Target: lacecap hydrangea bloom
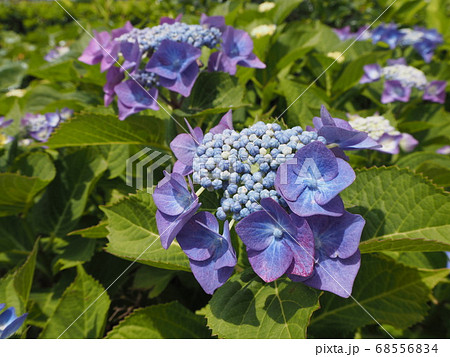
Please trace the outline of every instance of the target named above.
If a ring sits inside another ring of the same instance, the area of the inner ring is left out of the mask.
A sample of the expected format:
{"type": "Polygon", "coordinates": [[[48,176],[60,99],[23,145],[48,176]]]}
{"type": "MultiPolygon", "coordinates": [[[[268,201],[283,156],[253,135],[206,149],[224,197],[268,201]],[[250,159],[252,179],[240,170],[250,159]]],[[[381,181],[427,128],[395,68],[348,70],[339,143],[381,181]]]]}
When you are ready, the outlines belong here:
{"type": "MultiPolygon", "coordinates": [[[[11,307],[0,313],[0,339],[5,339],[13,335],[23,324],[28,314],[26,313],[18,317],[14,307],[11,307]]],[[[0,311],[2,311],[6,305],[4,304],[0,304],[0,311]]]]}
{"type": "Polygon", "coordinates": [[[253,42],[246,32],[226,25],[224,17],[220,16],[209,17],[202,14],[199,24],[187,24],[181,22],[181,15],[174,19],[162,18],[159,25],[141,29],[135,28],[128,22],[124,27],[107,32],[97,33],[83,53],[79,60],[91,65],[101,63],[101,71],[107,71],[104,100],[105,106],[110,105],[117,94],[118,101],[119,119],[123,120],[130,115],[146,109],[159,110],[159,105],[157,101],[162,87],[185,97],[189,96],[203,65],[200,60],[203,47],[213,50],[208,61],[208,71],[222,71],[234,75],[238,66],[257,68],[266,68],[253,52],[253,42]]]}
{"type": "Polygon", "coordinates": [[[349,115],[349,124],[356,130],[368,133],[368,136],[378,143],[380,146],[373,149],[381,152],[391,154],[398,154],[400,147],[403,151],[408,152],[412,151],[417,146],[418,142],[413,136],[407,133],[401,133],[392,126],[389,120],[382,116],[375,114],[375,115],[364,118],[358,115],[349,115]]]}
{"type": "Polygon", "coordinates": [[[38,141],[42,142],[46,142],[49,138],[52,133],[61,123],[70,118],[73,114],[73,110],[66,108],[61,109],[61,110],[44,114],[34,114],[28,113],[22,118],[21,123],[25,129],[26,135],[38,141]]]}
{"type": "Polygon", "coordinates": [[[334,31],[342,41],[355,38],[358,40],[371,40],[375,44],[379,42],[385,43],[392,49],[399,47],[404,47],[411,46],[418,52],[425,62],[430,62],[437,46],[441,45],[443,42],[443,37],[434,29],[427,29],[423,27],[405,28],[398,28],[397,24],[392,23],[390,24],[382,24],[371,30],[367,30],[367,26],[362,27],[355,32],[351,32],[350,25],[340,29],[334,29],[334,31]]]}
{"type": "Polygon", "coordinates": [[[204,134],[201,128],[188,126],[188,134],[180,134],[170,143],[179,164],[178,170],[163,179],[155,190],[154,201],[157,207],[156,219],[163,247],[167,249],[175,238],[188,257],[194,276],[206,292],[211,294],[231,276],[237,262],[229,231],[236,223],[235,230],[245,246],[250,264],[257,275],[267,283],[286,275],[295,281],[345,297],[349,296],[360,265],[358,246],[365,222],[360,216],[346,212],[339,193],[353,183],[356,174],[345,159],[344,150],[371,149],[381,146],[367,134],[354,129],[344,120],[332,117],[323,106],[320,118],[315,118],[316,127],[304,130],[300,127],[283,129],[278,123],[267,124],[259,122],[238,132],[233,127],[231,110],[225,114],[217,125],[204,134]],[[201,195],[205,190],[218,192],[219,198],[215,215],[201,210],[201,195]],[[199,185],[195,194],[193,185],[199,185]]]}
{"type": "Polygon", "coordinates": [[[383,67],[377,64],[370,64],[363,67],[364,73],[359,83],[369,83],[384,79],[384,89],[382,94],[381,101],[384,104],[396,101],[408,102],[410,98],[413,89],[423,92],[421,99],[443,104],[445,102],[446,94],[445,90],[447,82],[436,80],[432,81],[428,81],[424,73],[420,70],[414,67],[406,65],[405,59],[389,60],[388,65],[383,67]]]}

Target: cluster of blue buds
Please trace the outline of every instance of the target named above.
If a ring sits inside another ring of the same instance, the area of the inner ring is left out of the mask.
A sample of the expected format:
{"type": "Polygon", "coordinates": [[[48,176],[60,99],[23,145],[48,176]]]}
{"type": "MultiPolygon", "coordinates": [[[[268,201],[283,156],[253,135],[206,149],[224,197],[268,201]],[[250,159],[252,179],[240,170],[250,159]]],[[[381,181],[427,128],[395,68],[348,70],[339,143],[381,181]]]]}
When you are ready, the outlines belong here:
{"type": "Polygon", "coordinates": [[[259,200],[265,198],[271,198],[282,206],[286,205],[285,201],[277,192],[274,187],[276,172],[279,166],[294,156],[295,152],[313,141],[319,141],[326,144],[326,140],[313,131],[305,131],[298,126],[283,131],[278,123],[266,124],[260,121],[252,126],[244,129],[240,132],[230,129],[226,129],[221,133],[207,133],[196,150],[193,162],[193,182],[209,190],[223,190],[221,205],[218,209],[216,215],[218,219],[225,220],[229,214],[237,221],[260,209],[259,200]]]}
{"type": "Polygon", "coordinates": [[[220,42],[222,34],[218,28],[199,25],[192,25],[180,22],[176,22],[172,24],[166,23],[149,28],[145,28],[141,29],[135,28],[129,32],[115,39],[115,40],[120,42],[125,41],[133,43],[137,41],[142,52],[152,51],[157,49],[164,40],[168,40],[185,43],[198,48],[205,46],[209,48],[215,48],[220,42]]]}

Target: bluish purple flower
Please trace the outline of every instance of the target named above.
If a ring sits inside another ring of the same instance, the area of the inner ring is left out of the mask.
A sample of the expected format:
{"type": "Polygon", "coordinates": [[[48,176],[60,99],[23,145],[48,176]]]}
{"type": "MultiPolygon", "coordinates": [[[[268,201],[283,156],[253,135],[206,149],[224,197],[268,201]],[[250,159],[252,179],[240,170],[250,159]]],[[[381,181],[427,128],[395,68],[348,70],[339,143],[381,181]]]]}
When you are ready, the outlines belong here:
{"type": "MultiPolygon", "coordinates": [[[[10,307],[4,311],[0,315],[0,339],[5,339],[13,335],[23,324],[28,314],[26,313],[17,318],[17,316],[14,307],[10,307]]],[[[5,306],[5,304],[0,304],[0,312],[5,306]]]]}
{"type": "Polygon", "coordinates": [[[139,45],[137,41],[132,42],[126,41],[122,41],[120,45],[120,50],[124,58],[124,62],[122,63],[121,68],[128,70],[133,74],[139,67],[141,60],[142,54],[139,45]]]}
{"type": "Polygon", "coordinates": [[[382,146],[380,148],[374,149],[376,150],[380,152],[381,152],[394,155],[399,153],[400,142],[403,136],[402,134],[395,135],[387,134],[389,133],[385,133],[378,139],[378,143],[382,146]]]}
{"type": "Polygon", "coordinates": [[[123,80],[125,76],[123,71],[118,67],[113,66],[107,71],[106,78],[106,83],[103,88],[104,92],[104,104],[105,106],[109,106],[112,102],[114,98],[116,93],[115,91],[115,87],[123,80]]]}
{"type": "Polygon", "coordinates": [[[402,58],[394,59],[389,59],[388,58],[387,63],[389,66],[393,66],[397,64],[405,65],[406,67],[407,63],[405,59],[406,58],[400,57],[402,58]]]}
{"type": "Polygon", "coordinates": [[[102,72],[107,70],[117,61],[120,47],[120,42],[113,40],[116,38],[132,30],[134,28],[129,21],[122,28],[116,29],[111,31],[111,34],[105,31],[99,33],[94,30],[94,37],[90,42],[88,46],[83,53],[78,59],[80,61],[90,65],[101,63],[101,70],[102,72]]]}
{"type": "Polygon", "coordinates": [[[225,32],[226,28],[225,19],[223,16],[206,16],[208,15],[202,13],[201,16],[200,20],[200,24],[205,26],[218,28],[222,33],[225,32]]]}
{"type": "Polygon", "coordinates": [[[222,71],[234,75],[237,70],[237,65],[253,68],[266,68],[265,64],[259,60],[253,52],[253,42],[250,36],[245,31],[236,29],[230,26],[227,26],[225,31],[222,36],[221,50],[212,54],[209,59],[208,66],[208,71],[222,71]]]}
{"type": "Polygon", "coordinates": [[[367,26],[363,26],[359,28],[357,32],[351,32],[351,30],[350,26],[346,26],[340,29],[335,28],[333,30],[339,38],[342,42],[343,41],[354,38],[363,37],[363,36],[365,37],[360,39],[362,40],[367,38],[363,35],[362,37],[361,34],[369,27],[367,26]]]}
{"type": "Polygon", "coordinates": [[[70,48],[66,46],[57,46],[51,50],[44,56],[44,60],[48,62],[53,62],[60,58],[66,54],[70,51],[70,48]]]}
{"type": "Polygon", "coordinates": [[[191,181],[190,185],[191,192],[190,193],[184,177],[177,173],[168,174],[165,172],[165,177],[158,185],[155,189],[153,195],[153,199],[157,209],[155,217],[163,248],[168,249],[172,242],[183,227],[194,215],[200,206],[198,199],[195,193],[191,181]]]}
{"type": "Polygon", "coordinates": [[[436,153],[444,155],[446,155],[450,154],[450,145],[446,145],[436,150],[436,153]]]}
{"type": "Polygon", "coordinates": [[[409,152],[413,151],[416,146],[418,145],[418,141],[411,135],[407,133],[401,133],[402,136],[399,142],[399,145],[401,149],[405,152],[409,152]]]}
{"type": "MultiPolygon", "coordinates": [[[[9,143],[13,141],[14,139],[14,137],[6,135],[4,135],[1,131],[0,134],[0,147],[9,143]]],[[[7,127],[11,124],[12,124],[13,120],[6,120],[5,122],[5,118],[4,116],[0,116],[0,129],[3,129],[7,127]]]]}
{"type": "Polygon", "coordinates": [[[337,144],[340,149],[345,150],[373,149],[380,146],[376,141],[369,137],[367,133],[353,129],[347,121],[332,117],[323,104],[320,111],[321,117],[314,117],[313,121],[315,128],[320,136],[322,136],[326,139],[328,144],[337,144]]]}
{"type": "Polygon", "coordinates": [[[178,161],[175,163],[174,171],[184,176],[189,175],[192,171],[193,160],[198,146],[202,143],[203,137],[203,133],[200,127],[192,128],[186,119],[185,120],[189,130],[189,134],[187,133],[182,133],[178,135],[174,138],[170,144],[171,149],[178,161]]]}
{"type": "Polygon", "coordinates": [[[372,33],[372,40],[374,44],[381,42],[388,44],[391,49],[394,49],[402,38],[404,37],[404,34],[398,30],[396,24],[382,24],[375,29],[372,33]]]}
{"type": "Polygon", "coordinates": [[[365,224],[365,220],[359,215],[352,214],[345,211],[341,217],[320,216],[313,216],[306,219],[313,233],[315,244],[315,258],[316,260],[313,273],[310,277],[305,278],[291,274],[288,276],[294,281],[301,281],[305,284],[314,288],[331,292],[342,297],[346,298],[351,295],[352,287],[360,266],[360,254],[358,248],[363,228],[365,224]]]}
{"type": "Polygon", "coordinates": [[[390,103],[395,101],[408,102],[410,98],[411,91],[411,87],[403,86],[401,82],[397,80],[386,80],[384,84],[384,90],[382,94],[381,101],[383,104],[390,103]]]}
{"type": "Polygon", "coordinates": [[[159,24],[161,25],[164,24],[173,24],[179,22],[181,22],[183,15],[184,14],[179,14],[175,19],[168,17],[161,17],[160,20],[159,24]]]}
{"type": "Polygon", "coordinates": [[[314,242],[311,230],[305,219],[294,215],[289,216],[283,208],[271,198],[265,198],[260,201],[263,210],[254,212],[239,222],[236,227],[236,232],[246,246],[249,261],[255,273],[266,282],[274,281],[286,273],[307,277],[312,273],[314,262],[314,242]]]}
{"type": "Polygon", "coordinates": [[[191,269],[195,277],[206,293],[211,294],[228,280],[232,273],[237,262],[235,252],[231,243],[228,221],[225,221],[222,236],[219,232],[219,225],[217,220],[214,215],[208,212],[199,212],[187,222],[177,236],[177,240],[182,249],[189,258],[191,269]]]}
{"type": "Polygon", "coordinates": [[[150,59],[145,70],[158,74],[160,83],[163,86],[186,97],[189,96],[198,74],[199,70],[197,60],[201,54],[201,50],[195,47],[185,43],[176,42],[168,40],[164,40],[150,59]]]}
{"type": "Polygon", "coordinates": [[[34,139],[38,141],[45,142],[48,140],[51,134],[64,118],[61,118],[59,112],[50,112],[52,113],[40,114],[34,114],[28,113],[22,118],[21,123],[26,129],[28,134],[34,139]]]}
{"type": "Polygon", "coordinates": [[[365,83],[369,83],[377,81],[381,78],[382,72],[382,71],[381,67],[377,64],[368,64],[370,65],[365,65],[363,68],[364,73],[362,79],[361,77],[360,82],[361,84],[365,83]]]}
{"type": "Polygon", "coordinates": [[[445,81],[432,81],[427,84],[427,85],[424,92],[423,99],[426,100],[434,102],[443,104],[445,103],[446,93],[445,89],[446,89],[447,82],[445,81]]]}
{"type": "Polygon", "coordinates": [[[280,193],[292,211],[296,214],[304,217],[319,214],[335,216],[340,216],[343,212],[343,203],[337,194],[350,185],[355,180],[355,174],[352,168],[345,160],[338,158],[321,142],[315,141],[298,150],[292,159],[281,165],[278,169],[275,181],[275,186],[278,193],[280,193]]]}
{"type": "Polygon", "coordinates": [[[133,80],[127,80],[114,87],[114,90],[118,97],[119,119],[123,120],[128,116],[146,109],[159,110],[159,106],[157,102],[158,91],[155,87],[148,90],[143,89],[140,85],[133,80]]]}

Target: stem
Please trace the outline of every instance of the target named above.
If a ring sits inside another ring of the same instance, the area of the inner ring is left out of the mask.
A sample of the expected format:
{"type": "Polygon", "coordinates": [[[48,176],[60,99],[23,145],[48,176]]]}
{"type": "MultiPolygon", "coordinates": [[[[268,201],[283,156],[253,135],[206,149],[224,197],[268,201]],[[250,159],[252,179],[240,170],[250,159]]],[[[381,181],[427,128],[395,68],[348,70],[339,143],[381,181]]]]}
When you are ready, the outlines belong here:
{"type": "Polygon", "coordinates": [[[235,222],[235,220],[233,219],[230,221],[229,228],[231,230],[235,222]]]}

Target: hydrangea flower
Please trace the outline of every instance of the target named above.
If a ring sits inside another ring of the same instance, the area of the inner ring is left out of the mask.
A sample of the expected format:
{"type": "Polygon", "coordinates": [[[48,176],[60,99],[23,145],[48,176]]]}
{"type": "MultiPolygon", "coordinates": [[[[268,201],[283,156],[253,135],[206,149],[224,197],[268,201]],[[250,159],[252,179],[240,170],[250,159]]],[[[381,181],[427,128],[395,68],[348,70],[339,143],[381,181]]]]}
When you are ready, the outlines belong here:
{"type": "Polygon", "coordinates": [[[155,217],[163,248],[168,249],[172,242],[183,227],[194,215],[200,206],[200,204],[192,186],[192,182],[189,180],[191,191],[190,193],[184,177],[176,173],[168,174],[165,172],[165,178],[155,189],[153,195],[153,199],[157,209],[155,217]]]}
{"type": "Polygon", "coordinates": [[[427,85],[424,92],[423,99],[426,100],[434,102],[443,104],[445,103],[446,93],[445,89],[448,82],[444,81],[432,81],[427,84],[427,85]]]}
{"type": "Polygon", "coordinates": [[[46,142],[49,138],[52,133],[60,124],[62,122],[70,118],[73,114],[73,110],[67,109],[69,108],[65,108],[60,111],[52,112],[44,114],[34,114],[28,113],[22,118],[21,123],[25,128],[29,136],[38,141],[42,142],[46,142]]]}
{"type": "Polygon", "coordinates": [[[201,54],[201,50],[188,44],[176,42],[168,40],[164,40],[156,51],[152,56],[146,66],[147,71],[155,73],[159,76],[159,83],[163,86],[186,97],[189,96],[192,88],[199,72],[197,61],[201,54]]]}
{"type": "Polygon", "coordinates": [[[319,135],[324,137],[329,144],[332,143],[337,145],[341,150],[346,150],[373,149],[380,146],[376,141],[369,137],[367,133],[362,131],[356,130],[346,121],[338,118],[333,118],[323,104],[320,111],[321,117],[314,117],[313,120],[314,125],[319,135]]]}
{"type": "Polygon", "coordinates": [[[128,116],[146,109],[159,110],[159,106],[157,102],[158,91],[155,87],[148,90],[142,88],[139,84],[132,80],[128,80],[115,86],[114,90],[118,97],[119,119],[123,120],[128,116]]]}
{"type": "MultiPolygon", "coordinates": [[[[0,315],[0,339],[5,339],[13,335],[23,324],[28,314],[26,313],[17,318],[17,316],[14,307],[10,307],[4,311],[0,315]]],[[[5,306],[5,304],[0,304],[0,312],[5,306]]]]}
{"type": "Polygon", "coordinates": [[[436,150],[436,153],[444,155],[450,154],[450,145],[446,145],[436,150]]]}
{"type": "Polygon", "coordinates": [[[289,216],[280,205],[270,198],[263,198],[260,203],[263,210],[251,214],[239,222],[236,227],[236,232],[246,246],[250,264],[257,275],[266,282],[272,282],[286,273],[307,277],[312,273],[314,262],[314,242],[311,230],[305,219],[294,215],[289,216]]]}
{"type": "Polygon", "coordinates": [[[315,262],[313,274],[306,278],[292,274],[288,274],[292,281],[300,281],[307,285],[317,289],[328,291],[345,298],[350,297],[354,281],[360,267],[360,255],[358,247],[363,229],[366,221],[359,215],[352,214],[345,211],[343,215],[339,217],[333,217],[320,215],[306,218],[314,236],[315,254],[315,262]]]}
{"type": "Polygon", "coordinates": [[[66,54],[70,51],[70,48],[66,46],[62,45],[61,46],[57,46],[51,50],[44,56],[44,60],[48,62],[54,62],[66,54]]]}
{"type": "Polygon", "coordinates": [[[349,123],[354,129],[365,132],[367,133],[369,137],[379,144],[379,147],[374,148],[374,150],[390,154],[399,154],[399,148],[406,152],[410,152],[417,146],[418,142],[414,137],[407,133],[401,133],[392,126],[389,120],[382,116],[375,114],[375,115],[364,118],[358,115],[349,115],[349,123]]]}
{"type": "Polygon", "coordinates": [[[260,209],[259,200],[270,197],[282,205],[287,205],[274,187],[276,171],[280,165],[294,156],[295,151],[316,140],[326,143],[325,139],[313,131],[305,131],[300,127],[282,130],[280,125],[259,122],[250,127],[237,132],[231,128],[231,111],[222,118],[221,123],[203,136],[203,140],[197,148],[192,165],[194,183],[198,184],[209,190],[218,190],[222,192],[221,206],[216,213],[217,218],[224,221],[229,215],[235,220],[239,220],[260,209]]]}
{"type": "Polygon", "coordinates": [[[120,43],[114,40],[125,34],[133,30],[133,27],[129,21],[122,28],[116,29],[111,31],[111,35],[109,32],[105,31],[99,33],[94,30],[94,37],[90,42],[88,46],[83,53],[78,59],[80,61],[90,65],[101,63],[101,72],[108,70],[115,63],[118,58],[120,43]]]}
{"type": "Polygon", "coordinates": [[[284,199],[291,210],[297,215],[306,217],[318,214],[336,216],[342,215],[343,211],[343,204],[338,195],[341,191],[350,185],[355,180],[355,174],[352,168],[345,160],[338,158],[321,142],[313,142],[297,151],[293,159],[288,161],[280,166],[277,172],[275,183],[275,187],[284,199]]]}
{"type": "MultiPolygon", "coordinates": [[[[162,17],[159,25],[141,29],[135,28],[129,23],[122,28],[107,32],[95,33],[95,37],[78,60],[91,65],[101,63],[101,71],[107,71],[107,81],[104,87],[104,106],[110,105],[117,94],[118,98],[119,119],[123,120],[130,115],[146,109],[158,110],[159,106],[156,101],[159,87],[164,87],[183,96],[189,96],[203,64],[199,60],[203,46],[213,50],[210,63],[217,62],[217,66],[209,66],[208,70],[217,70],[235,73],[237,65],[264,69],[264,64],[252,53],[253,43],[249,35],[244,32],[225,25],[224,16],[208,16],[202,14],[199,25],[192,25],[181,22],[181,14],[175,19],[162,17]],[[135,81],[137,85],[133,85],[129,81],[135,81]],[[222,43],[220,51],[216,48],[222,43]],[[116,62],[120,68],[113,66],[116,62]]],[[[167,103],[175,107],[180,105],[180,100],[171,96],[167,103]]]]}
{"type": "Polygon", "coordinates": [[[189,259],[191,269],[195,277],[206,293],[211,294],[228,280],[232,273],[237,262],[236,255],[231,242],[229,227],[227,220],[224,224],[223,234],[219,234],[219,225],[217,219],[210,212],[199,212],[189,220],[177,236],[177,240],[183,250],[189,259]]]}
{"type": "MultiPolygon", "coordinates": [[[[14,139],[12,136],[6,135],[1,131],[0,132],[0,147],[1,147],[13,141],[14,139]]],[[[4,116],[0,116],[0,129],[3,129],[7,127],[12,124],[13,120],[5,120],[5,118],[4,116]]]]}
{"type": "Polygon", "coordinates": [[[364,66],[364,73],[359,83],[369,83],[385,78],[383,94],[380,101],[384,104],[396,101],[408,102],[413,88],[424,92],[422,99],[440,103],[445,103],[445,94],[446,81],[432,81],[428,82],[424,73],[420,70],[411,66],[408,66],[403,58],[400,59],[388,61],[388,65],[382,68],[377,64],[372,64],[364,66]]]}
{"type": "Polygon", "coordinates": [[[338,36],[341,41],[354,38],[358,40],[366,40],[371,39],[373,43],[383,42],[389,45],[392,50],[398,46],[402,47],[411,46],[421,55],[425,62],[430,62],[437,46],[443,43],[443,36],[434,29],[427,29],[422,27],[406,28],[398,28],[398,24],[382,24],[371,31],[367,30],[360,38],[361,33],[368,27],[362,27],[356,32],[352,33],[349,26],[339,29],[334,29],[334,31],[338,36]]]}
{"type": "Polygon", "coordinates": [[[259,60],[253,52],[253,42],[250,37],[245,31],[236,29],[228,25],[222,37],[221,50],[212,54],[209,59],[208,68],[211,71],[221,71],[226,72],[232,75],[236,74],[237,69],[237,65],[253,68],[266,68],[265,64],[259,60]]]}

